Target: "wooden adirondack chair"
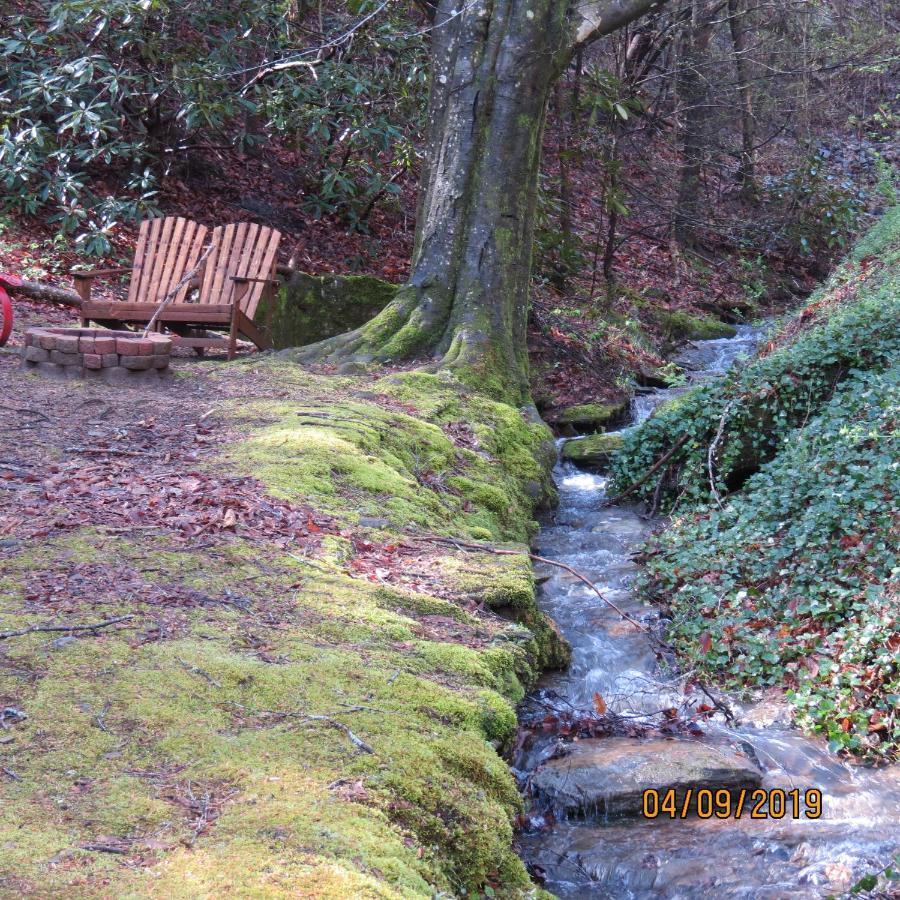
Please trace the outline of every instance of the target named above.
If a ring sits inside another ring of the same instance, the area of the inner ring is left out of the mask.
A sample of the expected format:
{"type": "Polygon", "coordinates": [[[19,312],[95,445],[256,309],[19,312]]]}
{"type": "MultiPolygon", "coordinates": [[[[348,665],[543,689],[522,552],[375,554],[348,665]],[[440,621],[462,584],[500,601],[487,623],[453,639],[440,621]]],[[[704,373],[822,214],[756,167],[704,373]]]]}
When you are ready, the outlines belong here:
{"type": "MultiPolygon", "coordinates": [[[[261,298],[275,287],[275,259],[281,234],[273,229],[248,223],[215,227],[211,240],[213,247],[196,279],[182,287],[157,317],[155,328],[168,327],[176,344],[193,347],[200,352],[209,347],[227,348],[229,359],[234,356],[238,334],[254,342],[259,349],[268,349],[273,345],[264,331],[252,321],[261,298]],[[213,335],[209,330],[228,330],[228,337],[213,335]],[[196,300],[190,299],[190,292],[199,286],[196,300]]],[[[140,324],[149,322],[162,301],[184,275],[196,266],[203,253],[207,228],[180,217],[148,219],[141,225],[127,301],[99,301],[91,299],[91,286],[95,278],[128,272],[128,268],[73,273],[76,290],[82,298],[82,325],[91,320],[114,327],[122,323],[140,324]]]]}

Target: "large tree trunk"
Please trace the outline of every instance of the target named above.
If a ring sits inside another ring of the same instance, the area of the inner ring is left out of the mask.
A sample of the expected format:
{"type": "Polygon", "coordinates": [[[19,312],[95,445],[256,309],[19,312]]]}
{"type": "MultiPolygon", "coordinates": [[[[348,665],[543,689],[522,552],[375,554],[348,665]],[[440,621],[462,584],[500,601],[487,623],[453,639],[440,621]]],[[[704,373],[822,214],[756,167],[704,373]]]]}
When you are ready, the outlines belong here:
{"type": "Polygon", "coordinates": [[[439,0],[434,21],[426,158],[419,197],[416,238],[409,282],[381,314],[361,328],[297,352],[299,360],[352,363],[423,358],[431,368],[449,368],[484,391],[515,402],[524,402],[529,396],[526,336],[533,233],[542,133],[550,90],[577,47],[597,34],[614,30],[664,0],[611,0],[601,9],[588,2],[583,9],[553,0],[488,0],[478,3],[439,0]]]}

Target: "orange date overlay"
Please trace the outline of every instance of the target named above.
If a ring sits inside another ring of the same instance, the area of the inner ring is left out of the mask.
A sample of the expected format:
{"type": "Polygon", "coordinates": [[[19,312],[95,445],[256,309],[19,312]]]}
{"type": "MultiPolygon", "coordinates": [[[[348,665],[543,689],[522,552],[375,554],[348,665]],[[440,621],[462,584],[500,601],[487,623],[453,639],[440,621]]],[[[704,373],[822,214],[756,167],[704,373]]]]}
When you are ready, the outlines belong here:
{"type": "Polygon", "coordinates": [[[665,818],[676,819],[694,815],[702,819],[725,819],[746,817],[752,819],[819,819],[822,814],[822,793],[820,789],[793,790],[773,789],[697,789],[687,788],[679,791],[648,789],[643,792],[642,817],[649,819],[665,818]]]}

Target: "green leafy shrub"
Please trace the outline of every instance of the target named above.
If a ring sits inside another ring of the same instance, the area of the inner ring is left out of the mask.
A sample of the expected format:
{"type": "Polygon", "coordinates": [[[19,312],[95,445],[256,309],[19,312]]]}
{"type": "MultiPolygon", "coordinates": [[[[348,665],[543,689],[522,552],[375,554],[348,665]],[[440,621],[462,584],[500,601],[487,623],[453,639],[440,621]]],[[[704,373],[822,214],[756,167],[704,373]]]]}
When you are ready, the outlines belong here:
{"type": "Polygon", "coordinates": [[[683,657],[700,669],[722,673],[728,685],[787,685],[799,724],[826,735],[833,749],[876,758],[895,757],[900,749],[900,559],[896,546],[897,499],[900,494],[900,367],[895,365],[885,370],[855,374],[846,380],[815,418],[789,434],[779,454],[748,481],[741,494],[730,498],[723,507],[684,517],[658,539],[650,552],[648,582],[655,594],[669,603],[673,617],[670,633],[683,657]]]}
{"type": "Polygon", "coordinates": [[[783,211],[783,231],[791,247],[802,255],[817,257],[827,256],[832,251],[845,249],[855,229],[865,204],[865,197],[851,180],[829,167],[830,151],[820,146],[783,175],[766,179],[763,185],[766,200],[783,211]]]}
{"type": "Polygon", "coordinates": [[[699,388],[666,408],[629,436],[614,465],[619,491],[675,446],[660,474],[637,490],[646,499],[659,490],[670,509],[679,497],[687,501],[669,529],[649,542],[642,588],[671,611],[670,637],[688,667],[720,675],[730,688],[785,686],[799,725],[826,735],[833,749],[869,759],[892,759],[900,755],[900,564],[896,539],[900,482],[900,209],[894,208],[859,242],[850,260],[766,348],[768,352],[720,384],[699,388]]]}
{"type": "Polygon", "coordinates": [[[676,445],[680,445],[655,476],[636,489],[635,496],[649,500],[656,494],[665,509],[676,503],[704,503],[714,498],[711,480],[719,494],[737,486],[776,454],[791,431],[818,413],[842,380],[859,372],[884,370],[900,354],[900,208],[893,208],[858,245],[851,260],[811,300],[808,306],[784,325],[772,351],[732,374],[723,383],[697,388],[675,404],[663,408],[644,425],[629,434],[612,470],[614,492],[636,481],[676,445]],[[712,474],[708,453],[714,444],[712,474]]]}
{"type": "MultiPolygon", "coordinates": [[[[152,213],[161,177],[174,171],[191,172],[207,148],[231,147],[250,151],[262,143],[264,130],[299,147],[311,173],[304,186],[306,207],[315,213],[338,212],[352,223],[364,222],[374,204],[398,191],[397,181],[412,163],[412,139],[420,125],[425,92],[424,40],[384,16],[368,18],[366,38],[352,47],[338,41],[326,55],[297,51],[298,18],[315,15],[313,8],[299,7],[287,12],[283,3],[247,0],[215,5],[194,0],[40,0],[28,15],[8,16],[0,43],[0,181],[5,207],[29,214],[47,212],[63,234],[78,234],[78,246],[87,253],[107,254],[116,224],[152,213]]],[[[318,24],[329,33],[317,35],[315,42],[343,32],[377,10],[375,3],[365,0],[318,24]]]]}

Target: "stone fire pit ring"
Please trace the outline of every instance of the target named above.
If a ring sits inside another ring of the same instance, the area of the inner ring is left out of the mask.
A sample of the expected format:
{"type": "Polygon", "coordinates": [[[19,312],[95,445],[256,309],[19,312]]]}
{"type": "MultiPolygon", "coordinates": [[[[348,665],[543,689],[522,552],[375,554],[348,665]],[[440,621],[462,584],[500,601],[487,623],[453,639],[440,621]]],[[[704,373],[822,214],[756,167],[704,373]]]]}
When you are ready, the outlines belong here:
{"type": "Polygon", "coordinates": [[[173,341],[165,335],[152,333],[144,337],[139,333],[98,328],[33,327],[26,330],[23,354],[23,367],[57,378],[99,378],[105,381],[120,383],[149,380],[155,381],[168,372],[173,341]]]}

